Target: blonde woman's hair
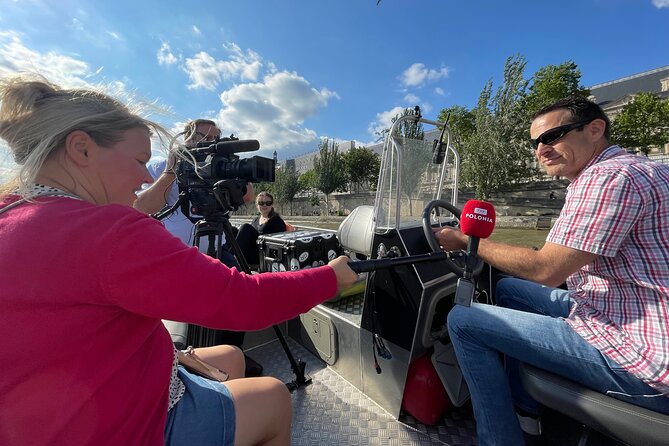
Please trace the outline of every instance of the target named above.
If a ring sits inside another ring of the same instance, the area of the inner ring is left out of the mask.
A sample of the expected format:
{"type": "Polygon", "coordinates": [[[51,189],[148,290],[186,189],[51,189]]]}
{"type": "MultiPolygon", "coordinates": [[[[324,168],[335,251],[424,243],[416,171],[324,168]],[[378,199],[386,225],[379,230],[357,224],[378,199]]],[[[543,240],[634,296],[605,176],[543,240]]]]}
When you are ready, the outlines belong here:
{"type": "Polygon", "coordinates": [[[15,161],[20,167],[9,183],[0,187],[0,194],[12,192],[24,195],[28,187],[33,183],[45,160],[64,146],[67,135],[76,130],[83,130],[99,145],[103,147],[110,146],[122,140],[125,131],[136,128],[143,128],[169,140],[169,133],[158,124],[140,117],[126,105],[102,92],[91,89],[63,89],[40,76],[21,74],[0,80],[0,137],[6,141],[15,161]]]}

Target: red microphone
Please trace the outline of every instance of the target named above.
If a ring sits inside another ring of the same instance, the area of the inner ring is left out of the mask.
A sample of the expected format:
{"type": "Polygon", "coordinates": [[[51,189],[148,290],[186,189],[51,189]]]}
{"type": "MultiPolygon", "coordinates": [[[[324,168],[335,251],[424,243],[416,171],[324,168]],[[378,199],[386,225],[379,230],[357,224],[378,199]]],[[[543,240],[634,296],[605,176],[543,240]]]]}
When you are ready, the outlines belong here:
{"type": "Polygon", "coordinates": [[[488,238],[494,230],[496,216],[494,208],[492,204],[481,200],[470,200],[464,204],[461,214],[460,223],[460,227],[463,233],[471,237],[484,238],[488,238]]]}
{"type": "Polygon", "coordinates": [[[475,290],[475,284],[472,279],[473,271],[477,261],[477,253],[480,239],[489,237],[494,229],[496,216],[494,208],[492,204],[481,200],[469,200],[463,207],[460,218],[460,227],[463,233],[469,236],[466,255],[464,272],[463,276],[458,282],[455,299],[456,303],[461,305],[470,306],[474,296],[475,290]]]}

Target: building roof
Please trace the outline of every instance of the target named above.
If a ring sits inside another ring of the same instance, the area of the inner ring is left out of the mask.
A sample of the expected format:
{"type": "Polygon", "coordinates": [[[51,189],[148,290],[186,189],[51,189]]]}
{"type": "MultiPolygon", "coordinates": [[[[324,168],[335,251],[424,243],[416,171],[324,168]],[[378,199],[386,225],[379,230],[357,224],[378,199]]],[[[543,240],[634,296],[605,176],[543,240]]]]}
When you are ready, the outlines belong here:
{"type": "Polygon", "coordinates": [[[640,92],[646,92],[661,93],[661,80],[669,77],[669,66],[666,66],[608,82],[589,87],[596,103],[605,109],[612,107],[628,95],[640,92]]]}

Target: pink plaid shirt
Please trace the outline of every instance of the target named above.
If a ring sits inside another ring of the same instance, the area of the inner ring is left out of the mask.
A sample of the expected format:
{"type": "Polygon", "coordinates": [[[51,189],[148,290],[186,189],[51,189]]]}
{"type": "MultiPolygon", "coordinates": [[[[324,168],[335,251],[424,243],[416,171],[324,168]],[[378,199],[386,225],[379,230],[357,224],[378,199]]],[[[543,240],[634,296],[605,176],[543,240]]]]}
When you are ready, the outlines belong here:
{"type": "Polygon", "coordinates": [[[669,167],[651,161],[645,157],[628,154],[617,146],[612,146],[593,159],[568,187],[565,204],[559,217],[547,238],[548,242],[599,255],[597,259],[570,276],[567,280],[570,295],[575,301],[567,320],[573,329],[588,342],[631,373],[662,393],[669,393],[669,167]]]}

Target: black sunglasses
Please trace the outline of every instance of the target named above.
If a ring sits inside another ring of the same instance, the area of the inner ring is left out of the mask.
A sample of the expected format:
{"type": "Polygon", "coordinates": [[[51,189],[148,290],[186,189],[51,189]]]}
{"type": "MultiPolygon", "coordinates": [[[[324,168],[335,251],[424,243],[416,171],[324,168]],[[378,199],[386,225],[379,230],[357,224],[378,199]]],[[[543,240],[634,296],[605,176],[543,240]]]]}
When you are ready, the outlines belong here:
{"type": "Polygon", "coordinates": [[[554,143],[565,136],[568,133],[576,129],[580,130],[586,125],[593,121],[594,119],[589,120],[577,122],[560,126],[546,131],[539,136],[535,139],[530,139],[531,143],[535,149],[538,149],[539,143],[547,145],[554,143]]]}
{"type": "Polygon", "coordinates": [[[257,204],[261,206],[270,206],[274,203],[271,201],[258,201],[257,204]]]}

